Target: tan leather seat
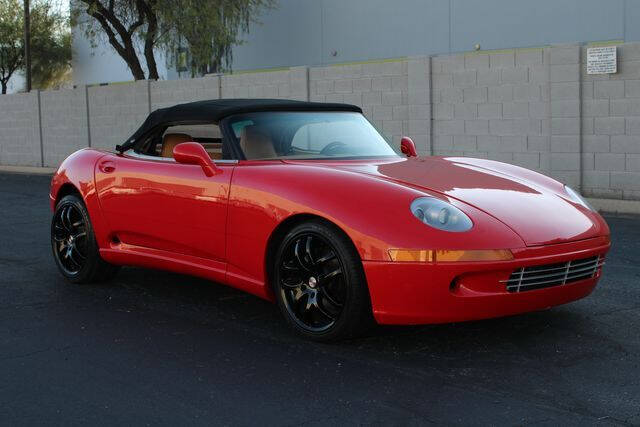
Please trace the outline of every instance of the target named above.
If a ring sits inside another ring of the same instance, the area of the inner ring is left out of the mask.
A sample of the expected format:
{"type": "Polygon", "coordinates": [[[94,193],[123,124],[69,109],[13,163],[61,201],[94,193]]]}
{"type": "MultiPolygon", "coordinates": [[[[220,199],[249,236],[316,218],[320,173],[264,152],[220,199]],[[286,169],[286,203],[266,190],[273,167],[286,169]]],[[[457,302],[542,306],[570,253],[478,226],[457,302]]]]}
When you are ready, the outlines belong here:
{"type": "Polygon", "coordinates": [[[191,136],[186,134],[178,133],[169,133],[164,135],[162,145],[161,156],[164,157],[173,158],[173,150],[175,146],[181,143],[186,142],[190,142],[193,140],[191,136]]]}
{"type": "Polygon", "coordinates": [[[273,143],[268,131],[264,128],[256,125],[245,126],[242,131],[240,138],[240,147],[245,155],[246,159],[263,159],[276,158],[277,156],[273,143]]]}
{"type": "Polygon", "coordinates": [[[221,151],[206,150],[212,160],[222,160],[223,156],[221,151]]]}
{"type": "Polygon", "coordinates": [[[206,151],[208,153],[212,160],[221,160],[222,158],[222,143],[202,143],[202,144],[206,151]]]}

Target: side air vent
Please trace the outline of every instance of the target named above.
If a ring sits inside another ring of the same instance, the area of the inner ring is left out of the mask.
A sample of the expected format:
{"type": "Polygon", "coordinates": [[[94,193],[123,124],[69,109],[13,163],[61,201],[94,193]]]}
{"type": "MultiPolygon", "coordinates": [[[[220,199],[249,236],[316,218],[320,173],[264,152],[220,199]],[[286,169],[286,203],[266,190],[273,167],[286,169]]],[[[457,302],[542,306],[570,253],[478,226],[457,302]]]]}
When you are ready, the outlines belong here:
{"type": "Polygon", "coordinates": [[[594,277],[598,271],[604,264],[604,259],[599,256],[569,261],[564,263],[550,264],[537,266],[523,267],[514,271],[510,276],[508,280],[502,280],[501,283],[505,283],[508,292],[520,292],[562,285],[594,277]]]}

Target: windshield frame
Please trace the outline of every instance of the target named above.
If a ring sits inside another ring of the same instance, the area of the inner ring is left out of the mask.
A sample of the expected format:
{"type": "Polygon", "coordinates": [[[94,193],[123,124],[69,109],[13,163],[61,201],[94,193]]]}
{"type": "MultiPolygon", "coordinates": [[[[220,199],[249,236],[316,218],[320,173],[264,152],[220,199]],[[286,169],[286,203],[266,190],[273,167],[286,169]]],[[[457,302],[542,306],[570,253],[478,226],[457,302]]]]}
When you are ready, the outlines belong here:
{"type": "Polygon", "coordinates": [[[344,111],[333,111],[329,110],[325,111],[279,111],[278,114],[304,114],[308,113],[319,114],[356,114],[362,117],[372,129],[388,145],[391,150],[390,154],[378,155],[340,156],[318,156],[310,157],[280,156],[271,158],[253,159],[247,159],[243,151],[240,146],[240,141],[233,128],[233,123],[246,119],[250,116],[265,114],[273,114],[277,112],[265,111],[260,111],[230,115],[220,121],[220,127],[224,137],[229,142],[236,159],[241,160],[254,162],[276,161],[280,162],[285,161],[342,161],[365,160],[369,159],[376,160],[380,159],[399,158],[403,157],[400,151],[399,147],[395,147],[383,133],[363,114],[358,112],[344,111]]]}

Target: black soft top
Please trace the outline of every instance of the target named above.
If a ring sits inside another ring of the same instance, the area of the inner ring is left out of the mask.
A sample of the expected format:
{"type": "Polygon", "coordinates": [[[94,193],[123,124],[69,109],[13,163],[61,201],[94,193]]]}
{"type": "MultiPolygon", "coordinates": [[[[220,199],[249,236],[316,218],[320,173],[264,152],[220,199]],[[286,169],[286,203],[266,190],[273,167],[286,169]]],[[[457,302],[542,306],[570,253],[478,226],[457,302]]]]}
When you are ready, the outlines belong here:
{"type": "Polygon", "coordinates": [[[150,113],[139,129],[124,143],[116,146],[116,150],[122,152],[132,147],[137,140],[153,129],[164,124],[192,122],[208,122],[217,123],[222,119],[230,115],[255,112],[291,111],[295,112],[304,111],[346,111],[363,113],[361,108],[355,105],[335,103],[325,103],[271,99],[220,99],[218,100],[206,100],[180,104],[165,108],[158,109],[150,113]]]}

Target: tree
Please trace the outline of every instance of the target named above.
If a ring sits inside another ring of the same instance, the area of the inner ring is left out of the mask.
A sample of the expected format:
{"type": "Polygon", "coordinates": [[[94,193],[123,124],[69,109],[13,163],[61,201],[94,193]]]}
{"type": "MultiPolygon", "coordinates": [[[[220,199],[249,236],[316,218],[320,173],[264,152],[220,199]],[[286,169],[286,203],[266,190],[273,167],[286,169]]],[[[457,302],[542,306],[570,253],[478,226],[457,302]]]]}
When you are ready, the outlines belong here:
{"type": "MultiPolygon", "coordinates": [[[[31,11],[31,34],[32,74],[35,87],[43,89],[54,86],[53,81],[58,83],[69,75],[71,56],[71,38],[67,20],[59,11],[53,9],[49,2],[42,0],[33,4],[31,11]]],[[[22,2],[18,0],[0,0],[0,82],[2,89],[2,95],[6,93],[9,81],[16,71],[24,68],[24,35],[23,31],[24,15],[22,2]]]]}
{"type": "Polygon", "coordinates": [[[148,78],[153,79],[159,78],[153,49],[158,40],[157,29],[157,1],[163,0],[78,0],[78,7],[72,10],[72,25],[79,25],[84,27],[85,33],[95,47],[100,38],[106,37],[110,45],[125,62],[129,68],[135,80],[145,79],[145,73],[142,67],[135,44],[141,40],[144,44],[144,54],[148,69],[148,78]],[[85,19],[83,12],[91,19],[85,19]]]}
{"type": "Polygon", "coordinates": [[[174,55],[187,44],[191,51],[190,66],[193,74],[218,71],[231,65],[233,45],[239,44],[238,32],[248,30],[250,24],[262,9],[273,6],[274,0],[79,0],[76,2],[83,7],[73,9],[72,14],[74,25],[83,26],[85,33],[95,47],[98,41],[105,38],[112,47],[128,66],[135,80],[148,79],[158,79],[158,74],[155,53],[157,48],[161,48],[174,55]],[[143,65],[142,57],[146,66],[146,74],[143,65]]]}
{"type": "Polygon", "coordinates": [[[2,94],[6,94],[8,83],[13,74],[22,66],[24,54],[23,41],[23,10],[18,0],[0,0],[0,81],[2,94]]]}
{"type": "Polygon", "coordinates": [[[34,87],[41,89],[58,88],[69,81],[71,76],[72,43],[68,17],[63,16],[59,11],[52,9],[50,2],[43,1],[35,4],[31,12],[31,31],[32,83],[34,87]]]}
{"type": "Polygon", "coordinates": [[[192,75],[221,72],[231,69],[233,57],[233,46],[243,43],[238,34],[249,31],[251,23],[257,22],[256,18],[262,10],[275,6],[274,0],[217,0],[203,3],[202,0],[182,0],[179,7],[167,7],[160,10],[162,27],[167,34],[165,44],[171,54],[169,58],[176,58],[179,51],[185,44],[189,51],[189,65],[192,75]]]}

